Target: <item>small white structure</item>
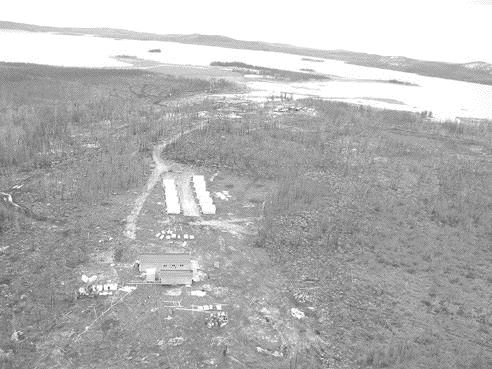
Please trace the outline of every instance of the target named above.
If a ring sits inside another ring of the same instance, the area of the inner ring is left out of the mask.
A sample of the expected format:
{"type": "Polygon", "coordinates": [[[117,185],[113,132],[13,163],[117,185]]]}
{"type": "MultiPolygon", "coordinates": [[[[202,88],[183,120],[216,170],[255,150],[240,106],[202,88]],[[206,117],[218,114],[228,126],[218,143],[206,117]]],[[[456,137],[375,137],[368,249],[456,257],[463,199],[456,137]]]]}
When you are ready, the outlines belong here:
{"type": "Polygon", "coordinates": [[[98,276],[94,275],[90,277],[87,277],[84,273],[81,278],[84,283],[92,283],[96,281],[98,276]]]}
{"type": "Polygon", "coordinates": [[[206,296],[207,293],[204,291],[198,290],[194,290],[196,291],[191,291],[190,294],[192,296],[202,297],[206,296]]]}
{"type": "Polygon", "coordinates": [[[291,308],[291,314],[294,318],[299,319],[303,319],[305,316],[304,312],[296,308],[291,308]]]}

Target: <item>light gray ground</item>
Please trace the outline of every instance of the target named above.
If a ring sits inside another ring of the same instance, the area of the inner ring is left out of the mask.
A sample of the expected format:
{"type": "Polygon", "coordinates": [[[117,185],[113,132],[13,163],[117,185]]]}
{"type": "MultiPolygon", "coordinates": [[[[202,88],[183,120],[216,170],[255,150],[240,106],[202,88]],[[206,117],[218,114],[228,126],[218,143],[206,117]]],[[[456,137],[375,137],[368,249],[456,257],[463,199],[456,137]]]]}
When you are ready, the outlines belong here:
{"type": "Polygon", "coordinates": [[[180,201],[183,213],[184,216],[199,217],[200,215],[200,211],[198,206],[195,200],[193,191],[191,187],[191,181],[192,173],[181,173],[175,177],[176,182],[178,190],[178,194],[180,201]]]}

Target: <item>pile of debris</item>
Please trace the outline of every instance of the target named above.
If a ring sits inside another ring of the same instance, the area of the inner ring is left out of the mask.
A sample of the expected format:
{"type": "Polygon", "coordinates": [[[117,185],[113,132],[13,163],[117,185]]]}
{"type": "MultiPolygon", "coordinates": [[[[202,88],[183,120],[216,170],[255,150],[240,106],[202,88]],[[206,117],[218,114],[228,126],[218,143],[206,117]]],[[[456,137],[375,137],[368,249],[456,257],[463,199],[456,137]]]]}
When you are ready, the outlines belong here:
{"type": "Polygon", "coordinates": [[[309,108],[304,106],[292,105],[287,105],[289,106],[283,105],[279,105],[281,106],[277,106],[273,109],[273,113],[276,114],[291,113],[300,112],[308,114],[312,116],[316,116],[316,110],[313,108],[309,108]]]}
{"type": "Polygon", "coordinates": [[[95,284],[94,282],[97,280],[97,276],[95,275],[88,277],[84,274],[81,278],[86,285],[79,288],[77,292],[77,298],[88,297],[107,296],[112,295],[118,291],[129,293],[133,292],[137,288],[132,286],[124,286],[118,289],[118,284],[111,281],[107,281],[104,283],[95,284]]]}
{"type": "Polygon", "coordinates": [[[111,295],[119,289],[117,283],[106,283],[104,284],[90,284],[86,286],[79,288],[78,293],[78,297],[87,296],[93,297],[98,296],[102,296],[111,295]]]}
{"type": "Polygon", "coordinates": [[[24,340],[25,340],[25,336],[23,332],[21,331],[14,331],[12,335],[11,336],[11,341],[16,342],[20,342],[24,340]]]}
{"type": "Polygon", "coordinates": [[[212,328],[215,327],[219,328],[223,327],[228,324],[228,317],[227,313],[223,311],[218,311],[220,312],[214,312],[209,315],[206,320],[206,324],[208,328],[212,328]]]}
{"type": "Polygon", "coordinates": [[[215,192],[214,195],[218,198],[222,200],[227,201],[232,198],[232,197],[229,192],[230,191],[223,191],[219,192],[215,192]]]}
{"type": "Polygon", "coordinates": [[[179,346],[183,344],[184,342],[184,338],[182,337],[173,337],[175,338],[170,338],[167,342],[168,345],[171,346],[179,346]]]}

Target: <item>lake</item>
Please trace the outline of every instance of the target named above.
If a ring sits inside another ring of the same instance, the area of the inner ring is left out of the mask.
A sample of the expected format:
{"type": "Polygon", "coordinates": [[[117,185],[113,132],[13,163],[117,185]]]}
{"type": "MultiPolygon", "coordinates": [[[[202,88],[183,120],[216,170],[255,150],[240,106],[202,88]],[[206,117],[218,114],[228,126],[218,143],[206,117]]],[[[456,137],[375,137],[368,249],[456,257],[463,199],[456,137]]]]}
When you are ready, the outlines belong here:
{"type": "Polygon", "coordinates": [[[216,47],[168,42],[129,40],[119,40],[89,36],[64,35],[49,33],[0,30],[1,61],[32,63],[65,66],[88,67],[130,67],[132,66],[114,58],[117,55],[128,55],[167,64],[202,66],[207,66],[213,61],[237,61],[259,66],[296,71],[303,69],[312,69],[316,72],[333,76],[333,80],[321,81],[293,82],[289,83],[261,78],[252,78],[245,81],[252,91],[248,94],[253,97],[262,97],[289,91],[296,96],[316,96],[329,99],[373,106],[381,108],[416,111],[432,111],[437,119],[454,119],[458,117],[467,117],[492,119],[492,86],[423,76],[409,73],[352,65],[339,61],[324,59],[324,63],[305,60],[300,56],[280,53],[246,50],[239,50],[216,47]],[[162,53],[149,53],[149,49],[161,49],[162,53]],[[389,79],[404,82],[406,84],[388,83],[389,79]]]}

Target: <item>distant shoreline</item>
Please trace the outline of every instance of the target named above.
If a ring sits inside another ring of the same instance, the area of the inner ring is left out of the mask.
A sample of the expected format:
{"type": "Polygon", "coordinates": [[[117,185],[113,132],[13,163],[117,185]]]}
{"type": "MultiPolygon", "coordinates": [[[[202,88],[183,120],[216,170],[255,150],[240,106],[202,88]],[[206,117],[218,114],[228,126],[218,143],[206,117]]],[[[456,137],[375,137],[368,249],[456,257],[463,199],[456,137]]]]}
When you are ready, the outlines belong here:
{"type": "Polygon", "coordinates": [[[310,59],[309,61],[328,59],[338,60],[351,64],[382,69],[412,73],[420,75],[468,82],[488,85],[492,85],[492,64],[476,62],[462,64],[419,60],[398,56],[386,56],[342,50],[323,50],[290,45],[257,41],[250,41],[236,40],[225,36],[193,34],[189,35],[178,34],[164,35],[109,28],[64,28],[34,25],[11,22],[0,21],[0,29],[11,30],[18,30],[34,32],[53,32],[74,35],[90,35],[105,38],[171,42],[221,47],[232,49],[246,49],[250,50],[285,53],[302,56],[305,60],[310,59]]]}
{"type": "Polygon", "coordinates": [[[277,79],[284,79],[292,81],[323,80],[328,80],[331,78],[322,74],[314,73],[314,70],[298,72],[264,67],[252,65],[241,62],[229,62],[213,61],[210,65],[215,67],[232,68],[232,71],[241,73],[242,74],[257,74],[261,76],[268,76],[277,79]]]}

